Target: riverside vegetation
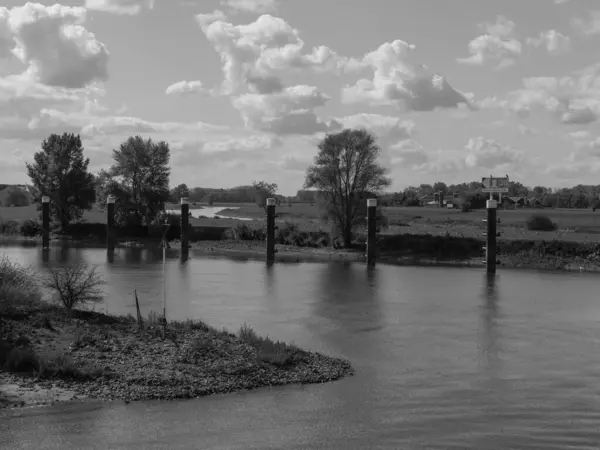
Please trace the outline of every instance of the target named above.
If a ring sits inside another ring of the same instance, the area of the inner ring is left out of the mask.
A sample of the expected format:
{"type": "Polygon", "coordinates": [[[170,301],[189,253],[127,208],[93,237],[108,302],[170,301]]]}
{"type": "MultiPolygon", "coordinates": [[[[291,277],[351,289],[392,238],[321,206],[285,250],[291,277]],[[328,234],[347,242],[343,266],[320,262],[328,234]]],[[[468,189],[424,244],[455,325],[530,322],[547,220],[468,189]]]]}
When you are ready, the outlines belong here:
{"type": "MultiPolygon", "coordinates": [[[[76,396],[108,400],[135,400],[193,398],[216,393],[224,393],[267,386],[328,382],[353,374],[353,370],[348,361],[303,350],[295,346],[260,336],[245,323],[237,334],[215,329],[198,320],[172,321],[166,325],[156,313],[149,312],[147,319],[106,315],[88,309],[89,304],[101,301],[100,288],[104,281],[93,270],[80,265],[54,272],[42,282],[29,270],[3,257],[0,261],[0,377],[5,384],[14,383],[38,389],[58,389],[70,391],[76,396]],[[42,300],[42,285],[54,288],[56,303],[47,303],[42,300]]],[[[0,404],[7,406],[23,405],[23,399],[3,399],[0,389],[0,404]]]]}
{"type": "MultiPolygon", "coordinates": [[[[600,220],[592,210],[521,210],[499,210],[500,222],[497,255],[503,267],[600,271],[600,220]]],[[[390,207],[381,209],[385,218],[378,237],[379,260],[393,263],[416,264],[433,263],[437,264],[482,265],[485,225],[481,220],[485,215],[484,211],[465,212],[421,207],[390,207]]],[[[301,260],[337,258],[359,260],[365,245],[365,230],[357,226],[351,248],[344,247],[340,239],[331,237],[331,225],[321,217],[318,207],[307,204],[280,205],[276,241],[280,259],[301,260]]],[[[227,209],[227,205],[222,205],[224,209],[218,214],[231,215],[230,219],[193,218],[190,239],[197,251],[212,253],[262,255],[266,236],[263,210],[255,205],[242,205],[236,209],[227,209]],[[238,220],[235,216],[250,218],[256,220],[238,220]]],[[[95,212],[87,217],[90,222],[69,225],[67,238],[81,245],[105,245],[106,224],[101,222],[105,213],[95,212]]],[[[5,235],[39,236],[41,228],[38,221],[23,215],[2,224],[5,235]]],[[[141,236],[134,230],[119,229],[121,245],[135,241],[155,246],[162,235],[162,227],[147,227],[141,236]]],[[[167,237],[171,242],[180,236],[180,215],[170,214],[166,217],[170,224],[167,237]]],[[[10,208],[14,218],[20,208],[10,208]]],[[[65,235],[56,234],[58,239],[65,235]]]]}

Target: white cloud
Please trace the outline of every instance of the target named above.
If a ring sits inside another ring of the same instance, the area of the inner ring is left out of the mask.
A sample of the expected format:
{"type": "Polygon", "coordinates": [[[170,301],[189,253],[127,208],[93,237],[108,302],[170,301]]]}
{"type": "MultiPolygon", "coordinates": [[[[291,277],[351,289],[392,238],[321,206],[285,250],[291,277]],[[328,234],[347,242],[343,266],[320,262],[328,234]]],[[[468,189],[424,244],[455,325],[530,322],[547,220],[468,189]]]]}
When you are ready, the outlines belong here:
{"type": "Polygon", "coordinates": [[[174,83],[167,87],[165,94],[168,95],[182,95],[194,93],[209,93],[204,87],[201,81],[181,81],[174,83]]]}
{"type": "Polygon", "coordinates": [[[322,121],[314,112],[316,108],[324,106],[329,99],[315,87],[300,85],[286,88],[280,92],[265,94],[250,93],[241,95],[233,100],[233,105],[241,114],[247,128],[272,132],[276,134],[312,134],[340,129],[340,124],[334,121],[326,122],[322,121]]]}
{"type": "Polygon", "coordinates": [[[498,16],[495,23],[484,22],[478,25],[479,30],[485,33],[471,40],[468,46],[469,52],[472,56],[456,59],[460,63],[471,65],[476,65],[493,64],[497,70],[512,66],[521,55],[522,51],[522,44],[516,37],[515,32],[516,24],[502,16],[498,16]]]}
{"type": "Polygon", "coordinates": [[[589,12],[589,17],[587,20],[579,17],[572,20],[571,24],[575,31],[585,36],[591,36],[595,35],[600,34],[600,10],[594,10],[589,12]]]}
{"type": "Polygon", "coordinates": [[[0,6],[0,24],[4,20],[4,25],[0,25],[4,37],[2,41],[5,53],[8,33],[12,38],[14,45],[12,52],[19,60],[28,66],[28,73],[43,84],[68,88],[81,88],[95,81],[105,81],[108,77],[108,52],[105,46],[96,39],[95,35],[82,26],[86,18],[86,9],[79,7],[69,7],[60,5],[46,6],[36,3],[27,3],[23,6],[9,9],[0,6]]]}
{"type": "Polygon", "coordinates": [[[378,140],[378,144],[384,152],[390,147],[399,143],[399,142],[409,140],[416,133],[416,125],[414,121],[409,119],[402,119],[398,117],[386,116],[378,114],[361,113],[349,116],[342,117],[335,119],[345,128],[364,128],[377,136],[378,140]]]}
{"type": "Polygon", "coordinates": [[[482,168],[492,170],[504,170],[516,163],[520,162],[523,158],[521,153],[492,139],[487,139],[481,137],[471,138],[464,148],[469,152],[465,159],[465,163],[468,168],[482,168]]]}
{"type": "Polygon", "coordinates": [[[211,13],[207,13],[197,14],[195,18],[198,24],[202,27],[204,27],[216,21],[224,21],[227,17],[223,11],[217,9],[211,13]]]}
{"type": "Polygon", "coordinates": [[[375,105],[391,104],[407,110],[422,111],[429,111],[439,108],[455,108],[461,104],[470,104],[467,96],[450,86],[444,77],[431,72],[426,66],[411,62],[411,56],[414,46],[400,40],[383,44],[376,50],[366,54],[361,61],[355,61],[351,63],[351,67],[370,67],[373,71],[373,79],[360,79],[354,85],[343,88],[342,93],[342,100],[346,103],[368,102],[375,105]]]}
{"type": "Polygon", "coordinates": [[[523,116],[529,115],[535,109],[540,109],[549,112],[560,122],[564,124],[587,124],[596,121],[600,115],[600,64],[595,64],[568,76],[560,77],[532,77],[523,79],[523,88],[509,93],[505,99],[491,98],[478,103],[480,107],[493,108],[504,108],[523,116]]]}
{"type": "Polygon", "coordinates": [[[571,50],[571,39],[568,37],[555,30],[550,30],[541,32],[539,36],[534,38],[527,38],[526,44],[535,47],[544,47],[549,54],[554,56],[566,53],[571,50]]]}
{"type": "Polygon", "coordinates": [[[134,15],[140,13],[143,8],[153,9],[154,5],[154,0],[85,0],[85,7],[88,9],[102,11],[115,14],[126,15],[134,15]]]}
{"type": "Polygon", "coordinates": [[[255,13],[260,14],[265,13],[272,12],[276,11],[277,7],[278,0],[221,0],[221,4],[235,11],[240,12],[255,13]]]}
{"type": "Polygon", "coordinates": [[[299,32],[282,19],[267,14],[259,17],[253,22],[243,25],[234,25],[221,19],[214,20],[213,16],[209,21],[206,15],[197,15],[197,20],[207,38],[220,56],[224,75],[223,92],[227,94],[234,93],[245,88],[247,79],[259,76],[275,76],[274,71],[304,70],[309,69],[317,71],[332,70],[343,70],[346,60],[328,48],[321,46],[306,52],[304,41],[299,37],[299,32]]]}

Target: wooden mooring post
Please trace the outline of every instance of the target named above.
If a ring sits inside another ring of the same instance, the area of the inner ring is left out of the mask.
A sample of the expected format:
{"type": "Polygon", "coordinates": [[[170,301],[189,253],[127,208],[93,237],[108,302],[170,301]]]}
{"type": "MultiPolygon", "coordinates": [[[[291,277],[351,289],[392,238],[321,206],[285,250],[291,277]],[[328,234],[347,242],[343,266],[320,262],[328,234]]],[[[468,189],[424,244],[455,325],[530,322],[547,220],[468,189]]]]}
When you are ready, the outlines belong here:
{"type": "Polygon", "coordinates": [[[486,272],[489,274],[496,274],[496,250],[497,228],[497,204],[496,200],[491,199],[486,201],[487,217],[486,255],[486,272]]]}
{"type": "Polygon", "coordinates": [[[367,199],[367,266],[375,266],[377,251],[376,242],[377,214],[377,199],[367,199]]]}
{"type": "Polygon", "coordinates": [[[275,208],[276,202],[275,198],[269,198],[266,200],[267,210],[267,230],[266,243],[267,259],[267,263],[273,263],[275,258],[275,208]]]}
{"type": "Polygon", "coordinates": [[[107,250],[110,252],[114,251],[115,245],[115,197],[110,194],[107,198],[107,215],[106,219],[107,223],[106,229],[107,239],[107,250]]]}
{"type": "Polygon", "coordinates": [[[183,197],[181,200],[181,253],[183,258],[186,259],[189,253],[189,203],[187,197],[183,197]]]}
{"type": "Polygon", "coordinates": [[[43,196],[42,199],[42,250],[48,250],[49,248],[50,221],[50,196],[43,196]]]}

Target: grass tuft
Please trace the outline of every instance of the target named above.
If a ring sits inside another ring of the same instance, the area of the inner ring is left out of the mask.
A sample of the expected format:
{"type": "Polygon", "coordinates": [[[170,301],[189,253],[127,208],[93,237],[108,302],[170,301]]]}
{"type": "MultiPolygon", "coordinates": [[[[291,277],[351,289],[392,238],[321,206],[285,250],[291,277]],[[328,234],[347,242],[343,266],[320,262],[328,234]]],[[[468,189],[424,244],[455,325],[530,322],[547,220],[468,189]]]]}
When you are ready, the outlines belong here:
{"type": "Polygon", "coordinates": [[[290,346],[283,342],[278,341],[274,341],[268,337],[259,336],[250,326],[245,323],[239,328],[238,337],[246,342],[255,348],[257,352],[257,359],[261,362],[278,366],[285,366],[293,362],[294,356],[300,351],[294,346],[290,346]]]}

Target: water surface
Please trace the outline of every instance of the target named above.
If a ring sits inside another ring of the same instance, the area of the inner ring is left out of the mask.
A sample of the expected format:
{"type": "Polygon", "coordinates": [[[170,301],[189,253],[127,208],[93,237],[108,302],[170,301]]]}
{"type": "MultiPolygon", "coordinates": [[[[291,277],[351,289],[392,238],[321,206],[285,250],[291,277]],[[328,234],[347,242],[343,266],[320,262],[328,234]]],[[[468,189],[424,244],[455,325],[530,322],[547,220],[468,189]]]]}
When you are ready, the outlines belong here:
{"type": "MultiPolygon", "coordinates": [[[[262,262],[199,257],[194,253],[184,263],[173,250],[164,268],[167,291],[167,315],[171,318],[200,318],[215,326],[236,330],[244,321],[266,335],[351,360],[357,371],[356,377],[322,385],[278,388],[178,402],[151,402],[103,405],[64,405],[4,414],[0,421],[0,448],[113,449],[518,449],[597,449],[600,445],[600,304],[597,275],[506,271],[489,281],[481,270],[465,269],[379,266],[372,271],[359,264],[329,263],[277,264],[269,268],[262,262]]],[[[107,300],[103,308],[113,313],[134,313],[133,290],[137,290],[143,313],[162,310],[163,267],[159,255],[142,249],[119,249],[108,262],[106,251],[53,248],[45,259],[39,249],[0,248],[23,263],[34,264],[42,274],[47,268],[78,261],[96,264],[110,283],[106,286],[107,300]]]]}

